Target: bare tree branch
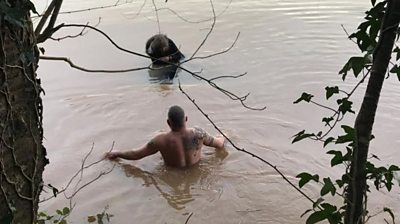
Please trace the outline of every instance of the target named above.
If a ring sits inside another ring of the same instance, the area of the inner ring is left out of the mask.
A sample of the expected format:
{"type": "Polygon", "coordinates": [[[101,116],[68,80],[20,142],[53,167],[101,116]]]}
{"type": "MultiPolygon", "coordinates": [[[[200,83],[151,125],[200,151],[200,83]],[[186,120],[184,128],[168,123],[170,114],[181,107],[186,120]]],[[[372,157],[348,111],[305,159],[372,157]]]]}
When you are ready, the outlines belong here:
{"type": "Polygon", "coordinates": [[[95,27],[90,25],[80,24],[67,24],[63,23],[54,28],[52,34],[63,28],[72,27],[79,27],[83,28],[85,27],[95,31],[99,33],[107,39],[113,45],[118,49],[124,52],[138,56],[150,59],[153,58],[144,54],[129,50],[125,48],[123,48],[116,43],[115,42],[112,38],[103,31],[95,27]]]}
{"type": "Polygon", "coordinates": [[[57,0],[52,0],[50,4],[43,15],[41,19],[36,27],[35,31],[35,35],[38,36],[42,30],[48,18],[51,14],[51,13],[55,7],[56,1],[57,0]]]}
{"type": "Polygon", "coordinates": [[[122,73],[136,71],[148,69],[150,69],[150,66],[143,67],[139,67],[126,69],[110,70],[102,69],[90,69],[79,66],[73,63],[70,59],[66,57],[46,56],[40,56],[40,59],[44,60],[63,61],[68,63],[71,67],[85,72],[96,73],[122,73]]]}
{"type": "MultiPolygon", "coordinates": [[[[55,41],[61,41],[69,38],[73,39],[71,38],[76,38],[80,36],[84,36],[87,32],[85,32],[86,28],[87,27],[83,27],[81,31],[78,33],[74,35],[67,35],[62,37],[56,38],[52,37],[52,36],[48,38],[55,41]]],[[[101,19],[102,18],[99,18],[99,24],[101,19]]],[[[85,24],[88,25],[89,25],[89,23],[85,24]]]]}
{"type": "Polygon", "coordinates": [[[43,17],[39,24],[41,23],[43,24],[42,27],[38,27],[41,29],[36,29],[35,32],[35,34],[37,38],[37,43],[41,43],[43,42],[50,37],[53,33],[53,29],[57,19],[63,0],[53,0],[54,2],[54,7],[52,10],[52,14],[49,22],[45,30],[41,33],[40,32],[49,15],[47,17],[43,17]]]}

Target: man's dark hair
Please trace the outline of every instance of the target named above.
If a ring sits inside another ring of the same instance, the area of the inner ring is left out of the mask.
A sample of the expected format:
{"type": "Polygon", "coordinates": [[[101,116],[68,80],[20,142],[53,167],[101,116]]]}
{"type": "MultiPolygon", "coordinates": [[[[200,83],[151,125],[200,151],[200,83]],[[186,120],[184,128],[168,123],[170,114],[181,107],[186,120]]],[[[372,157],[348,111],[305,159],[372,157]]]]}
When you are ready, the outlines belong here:
{"type": "Polygon", "coordinates": [[[180,128],[183,127],[185,120],[185,115],[184,111],[180,106],[174,105],[169,108],[168,115],[168,119],[170,123],[171,128],[175,130],[180,128]]]}

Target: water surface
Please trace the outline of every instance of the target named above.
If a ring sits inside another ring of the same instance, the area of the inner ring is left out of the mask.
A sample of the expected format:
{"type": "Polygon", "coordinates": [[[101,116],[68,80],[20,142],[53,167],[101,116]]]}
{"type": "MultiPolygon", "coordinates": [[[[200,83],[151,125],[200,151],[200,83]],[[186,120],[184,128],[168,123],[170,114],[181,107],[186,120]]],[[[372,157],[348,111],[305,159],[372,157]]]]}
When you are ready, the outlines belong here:
{"type": "MultiPolygon", "coordinates": [[[[325,86],[339,84],[349,90],[355,82],[352,78],[344,84],[337,73],[349,57],[360,54],[355,45],[347,39],[342,24],[350,31],[354,30],[368,8],[368,1],[335,1],[255,0],[237,1],[215,1],[217,21],[214,31],[198,54],[203,56],[229,47],[239,31],[241,37],[230,52],[212,58],[190,61],[185,67],[194,71],[203,71],[203,75],[209,78],[221,75],[235,75],[247,72],[246,77],[217,81],[224,87],[240,95],[251,92],[247,103],[252,106],[268,106],[266,111],[249,111],[203,82],[181,71],[178,75],[183,87],[236,144],[276,165],[294,182],[298,173],[304,171],[337,177],[342,170],[329,168],[329,160],[320,144],[308,140],[292,146],[290,137],[302,129],[317,130],[322,126],[319,120],[329,112],[309,105],[292,105],[293,101],[305,90],[323,100],[325,86]]],[[[95,214],[108,205],[114,223],[184,223],[189,214],[193,213],[189,223],[305,223],[299,216],[312,205],[290,187],[272,168],[228,146],[229,156],[216,154],[213,149],[205,148],[202,162],[186,171],[164,167],[160,156],[156,155],[139,161],[118,163],[112,172],[84,189],[75,197],[76,207],[71,221],[81,223],[87,215],[95,214]]],[[[169,105],[178,104],[184,107],[189,118],[189,125],[203,126],[211,134],[217,133],[213,127],[179,90],[175,78],[171,84],[158,83],[157,78],[146,70],[121,74],[91,74],[78,71],[61,62],[41,61],[38,73],[46,90],[44,119],[45,143],[51,163],[46,168],[44,180],[61,189],[81,165],[81,161],[94,143],[94,150],[88,162],[96,160],[115,143],[114,149],[124,150],[142,145],[161,129],[167,130],[166,113],[169,105]]],[[[98,26],[123,47],[143,53],[145,40],[159,31],[151,1],[141,1],[112,8],[61,15],[60,22],[96,24],[101,16],[101,22],[98,26]]],[[[147,66],[150,60],[120,52],[98,33],[90,31],[83,37],[59,41],[49,41],[44,45],[47,55],[66,56],[83,67],[101,69],[116,69],[147,66]]],[[[158,8],[168,7],[191,22],[183,21],[168,10],[159,10],[160,30],[174,40],[186,56],[190,56],[198,47],[211,24],[212,12],[208,1],[193,0],[181,2],[183,1],[157,1],[158,8]]],[[[400,91],[395,76],[385,81],[374,129],[375,140],[371,143],[371,153],[380,156],[382,165],[400,162],[396,153],[400,142],[399,133],[400,91]]],[[[369,199],[372,214],[387,205],[400,216],[399,191],[390,194],[374,193],[369,199]]],[[[111,1],[72,1],[64,2],[64,11],[115,3],[111,1]]],[[[83,184],[113,166],[109,161],[84,171],[83,184]]],[[[50,211],[67,205],[67,201],[58,197],[41,205],[41,209],[50,211]]],[[[304,190],[314,198],[318,198],[319,186],[311,185],[304,190]]],[[[58,36],[79,33],[79,29],[61,30],[58,36]]],[[[355,108],[359,106],[364,87],[355,95],[355,108]]],[[[346,122],[351,125],[354,119],[352,114],[346,122]]]]}

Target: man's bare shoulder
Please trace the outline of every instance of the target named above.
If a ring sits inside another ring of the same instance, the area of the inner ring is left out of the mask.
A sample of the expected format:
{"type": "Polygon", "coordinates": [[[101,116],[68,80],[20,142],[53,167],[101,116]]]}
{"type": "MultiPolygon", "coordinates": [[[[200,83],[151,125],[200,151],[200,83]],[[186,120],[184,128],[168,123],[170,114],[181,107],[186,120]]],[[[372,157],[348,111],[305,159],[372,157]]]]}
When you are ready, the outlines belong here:
{"type": "Polygon", "coordinates": [[[206,131],[200,127],[194,126],[196,127],[191,128],[191,132],[193,133],[195,138],[200,138],[200,139],[204,138],[208,135],[206,131]]]}
{"type": "Polygon", "coordinates": [[[168,138],[168,133],[163,131],[160,131],[156,133],[155,134],[148,143],[148,144],[153,145],[158,145],[156,146],[162,145],[164,141],[168,138]]]}
{"type": "Polygon", "coordinates": [[[199,127],[195,127],[193,128],[194,138],[197,139],[199,140],[197,141],[202,141],[205,145],[209,146],[213,144],[214,138],[208,134],[205,130],[199,127]]]}

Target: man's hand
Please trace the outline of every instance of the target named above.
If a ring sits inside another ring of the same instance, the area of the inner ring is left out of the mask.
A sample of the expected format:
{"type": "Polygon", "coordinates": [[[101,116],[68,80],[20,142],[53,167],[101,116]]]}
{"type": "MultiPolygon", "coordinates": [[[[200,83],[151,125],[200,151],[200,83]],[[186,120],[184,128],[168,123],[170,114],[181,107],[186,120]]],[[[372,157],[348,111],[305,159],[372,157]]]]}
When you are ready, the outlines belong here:
{"type": "Polygon", "coordinates": [[[215,144],[215,148],[220,149],[225,149],[226,144],[227,142],[225,138],[226,137],[221,136],[223,135],[219,135],[215,137],[214,138],[215,144]]]}
{"type": "Polygon", "coordinates": [[[120,156],[119,157],[119,152],[107,152],[104,156],[105,159],[113,160],[117,160],[120,156]]]}
{"type": "Polygon", "coordinates": [[[171,58],[170,56],[165,56],[158,59],[161,61],[166,62],[170,62],[171,58]]]}

